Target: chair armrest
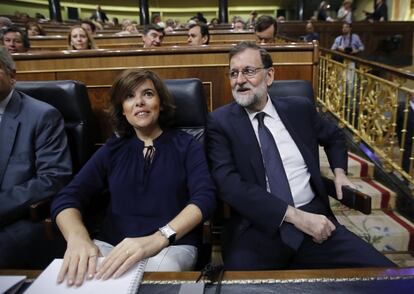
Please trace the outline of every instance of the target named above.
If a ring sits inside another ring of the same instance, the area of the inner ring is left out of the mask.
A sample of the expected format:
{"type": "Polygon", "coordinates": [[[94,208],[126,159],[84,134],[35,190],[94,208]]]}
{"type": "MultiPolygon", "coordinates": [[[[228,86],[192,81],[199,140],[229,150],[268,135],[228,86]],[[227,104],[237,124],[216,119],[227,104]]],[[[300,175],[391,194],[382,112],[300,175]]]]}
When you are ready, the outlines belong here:
{"type": "Polygon", "coordinates": [[[322,176],[325,186],[326,190],[329,196],[331,196],[338,200],[343,204],[348,207],[359,211],[365,214],[371,214],[371,198],[370,196],[352,188],[344,186],[342,187],[343,197],[341,200],[337,199],[335,185],[333,180],[322,176]]]}
{"type": "Polygon", "coordinates": [[[46,218],[50,216],[50,209],[51,201],[50,197],[45,199],[41,200],[38,202],[31,205],[30,204],[29,215],[29,219],[34,222],[42,221],[46,218]]]}

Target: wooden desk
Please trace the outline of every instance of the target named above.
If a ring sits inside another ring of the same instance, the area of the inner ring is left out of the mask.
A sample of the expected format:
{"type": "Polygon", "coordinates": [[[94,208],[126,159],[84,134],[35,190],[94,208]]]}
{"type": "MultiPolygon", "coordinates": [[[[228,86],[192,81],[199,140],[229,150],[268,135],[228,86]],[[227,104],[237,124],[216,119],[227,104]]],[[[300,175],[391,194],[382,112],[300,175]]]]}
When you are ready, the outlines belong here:
{"type": "MultiPolygon", "coordinates": [[[[307,279],[340,279],[363,278],[405,277],[414,277],[414,267],[408,268],[355,268],[335,269],[301,270],[286,270],[264,271],[229,271],[224,273],[223,280],[229,281],[242,280],[262,280],[271,279],[284,280],[307,279]]],[[[194,281],[199,277],[199,272],[193,272],[146,272],[144,275],[144,281],[194,281]]],[[[40,275],[41,270],[12,270],[0,269],[0,275],[24,275],[31,279],[33,279],[40,275]]]]}
{"type": "MultiPolygon", "coordinates": [[[[225,272],[221,288],[223,293],[271,293],[331,293],[335,292],[346,293],[392,293],[399,294],[412,293],[414,282],[414,268],[394,268],[390,269],[382,268],[357,268],[353,269],[307,270],[261,271],[247,272],[225,272]]],[[[165,272],[152,272],[144,274],[144,278],[138,292],[139,294],[166,293],[174,294],[179,292],[181,284],[195,281],[200,273],[196,272],[183,272],[179,273],[165,272]]],[[[0,270],[0,275],[25,275],[31,278],[37,277],[41,271],[9,270],[0,270]]],[[[205,293],[215,293],[218,284],[206,285],[205,293]]],[[[27,283],[32,282],[29,279],[27,283]]]]}

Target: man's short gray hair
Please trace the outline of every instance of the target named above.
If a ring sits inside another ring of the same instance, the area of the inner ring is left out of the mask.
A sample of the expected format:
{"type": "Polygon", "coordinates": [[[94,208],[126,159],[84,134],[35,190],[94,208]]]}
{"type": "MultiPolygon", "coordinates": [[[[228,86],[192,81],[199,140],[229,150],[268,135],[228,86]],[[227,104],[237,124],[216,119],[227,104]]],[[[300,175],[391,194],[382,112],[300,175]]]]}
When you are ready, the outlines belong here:
{"type": "Polygon", "coordinates": [[[12,21],[9,19],[11,18],[0,16],[0,28],[7,27],[9,27],[13,25],[12,21]]]}
{"type": "Polygon", "coordinates": [[[15,64],[10,54],[5,47],[0,47],[0,66],[7,74],[11,74],[14,70],[15,72],[15,64]]]}

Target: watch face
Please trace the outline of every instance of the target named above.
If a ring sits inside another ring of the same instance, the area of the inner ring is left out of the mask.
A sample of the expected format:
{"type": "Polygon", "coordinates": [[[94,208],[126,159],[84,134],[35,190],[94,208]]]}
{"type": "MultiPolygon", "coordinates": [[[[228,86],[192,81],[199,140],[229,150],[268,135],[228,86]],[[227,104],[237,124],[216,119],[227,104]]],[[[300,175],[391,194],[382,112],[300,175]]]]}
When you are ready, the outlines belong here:
{"type": "Polygon", "coordinates": [[[164,232],[167,238],[168,238],[172,235],[176,233],[169,227],[164,227],[163,230],[164,228],[164,232]]]}
{"type": "Polygon", "coordinates": [[[161,228],[160,229],[161,233],[167,238],[170,238],[171,236],[176,234],[176,233],[171,227],[167,225],[168,226],[165,226],[161,228]]]}

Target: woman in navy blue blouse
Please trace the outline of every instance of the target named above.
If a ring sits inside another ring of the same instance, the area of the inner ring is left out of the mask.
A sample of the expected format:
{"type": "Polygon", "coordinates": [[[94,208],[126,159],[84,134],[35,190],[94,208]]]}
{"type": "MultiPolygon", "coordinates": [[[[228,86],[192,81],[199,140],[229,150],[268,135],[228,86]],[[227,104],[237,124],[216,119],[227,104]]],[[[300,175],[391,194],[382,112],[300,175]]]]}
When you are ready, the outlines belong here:
{"type": "Polygon", "coordinates": [[[215,208],[215,189],[209,173],[202,145],[190,135],[178,130],[171,129],[175,108],[171,97],[161,79],[152,71],[137,69],[124,71],[113,84],[110,95],[112,110],[117,136],[109,139],[105,145],[97,151],[69,185],[58,194],[52,204],[52,215],[67,241],[67,248],[61,270],[58,277],[58,283],[66,279],[68,285],[80,286],[85,278],[101,278],[118,277],[138,261],[149,257],[146,270],[175,271],[190,270],[196,261],[197,253],[196,247],[200,236],[199,231],[194,229],[204,220],[211,216],[215,208]],[[110,201],[98,240],[91,239],[82,221],[81,212],[95,194],[102,192],[106,188],[110,191],[110,201]],[[97,268],[97,259],[98,255],[106,255],[104,262],[97,268]]]}

